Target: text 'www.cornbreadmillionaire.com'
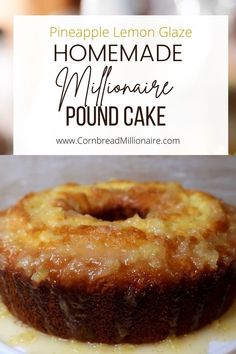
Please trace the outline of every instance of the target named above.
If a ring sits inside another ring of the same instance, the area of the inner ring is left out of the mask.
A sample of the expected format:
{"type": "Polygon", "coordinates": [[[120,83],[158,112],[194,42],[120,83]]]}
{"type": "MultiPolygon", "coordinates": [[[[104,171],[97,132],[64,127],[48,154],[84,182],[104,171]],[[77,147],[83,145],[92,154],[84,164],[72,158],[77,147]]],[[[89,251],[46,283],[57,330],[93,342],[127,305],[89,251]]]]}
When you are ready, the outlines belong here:
{"type": "Polygon", "coordinates": [[[82,137],[74,138],[56,138],[56,144],[59,145],[180,145],[182,141],[178,138],[162,138],[164,139],[158,138],[146,138],[126,137],[104,138],[96,137],[92,138],[88,138],[81,136],[82,137]]]}

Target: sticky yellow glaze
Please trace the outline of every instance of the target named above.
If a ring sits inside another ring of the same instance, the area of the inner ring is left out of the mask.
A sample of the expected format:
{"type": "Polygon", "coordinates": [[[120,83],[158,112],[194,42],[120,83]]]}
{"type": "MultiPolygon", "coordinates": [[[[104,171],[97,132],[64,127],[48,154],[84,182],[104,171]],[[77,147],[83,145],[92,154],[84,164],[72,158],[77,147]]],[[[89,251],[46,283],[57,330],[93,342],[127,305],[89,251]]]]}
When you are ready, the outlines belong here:
{"type": "Polygon", "coordinates": [[[14,348],[19,348],[28,354],[40,354],[44,353],[51,354],[66,354],[70,353],[77,354],[177,354],[187,354],[192,353],[203,354],[207,354],[210,342],[215,341],[221,343],[226,343],[236,339],[236,303],[232,307],[222,318],[203,329],[192,334],[179,338],[169,339],[159,344],[145,345],[116,345],[112,346],[97,344],[88,344],[65,340],[43,334],[22,324],[13,317],[6,309],[4,305],[0,302],[0,341],[14,348]]]}
{"type": "Polygon", "coordinates": [[[121,270],[128,273],[134,269],[157,274],[165,272],[176,278],[178,272],[181,277],[187,266],[194,272],[203,269],[206,265],[215,270],[220,257],[228,263],[236,259],[236,214],[235,209],[231,211],[225,209],[221,201],[205,193],[187,190],[175,183],[138,183],[126,181],[113,181],[89,186],[70,184],[57,187],[50,190],[28,195],[0,217],[0,270],[9,267],[22,271],[36,283],[45,280],[54,281],[60,279],[64,284],[70,279],[77,281],[82,278],[86,278],[90,281],[119,274],[121,270]],[[122,208],[127,211],[134,210],[125,219],[108,221],[101,218],[101,211],[116,207],[122,208]]]}

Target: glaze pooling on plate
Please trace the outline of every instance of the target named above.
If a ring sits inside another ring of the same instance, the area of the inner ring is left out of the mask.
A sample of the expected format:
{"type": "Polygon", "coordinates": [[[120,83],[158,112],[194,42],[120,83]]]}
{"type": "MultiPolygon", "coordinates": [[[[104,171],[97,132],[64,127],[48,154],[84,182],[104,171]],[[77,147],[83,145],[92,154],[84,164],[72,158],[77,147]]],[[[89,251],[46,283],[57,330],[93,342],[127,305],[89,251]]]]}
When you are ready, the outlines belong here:
{"type": "MultiPolygon", "coordinates": [[[[0,302],[0,341],[4,342],[12,348],[19,348],[23,353],[32,354],[52,353],[63,354],[71,353],[78,354],[169,354],[174,354],[178,353],[185,354],[193,353],[202,354],[216,354],[221,354],[221,348],[225,348],[224,354],[227,353],[227,348],[236,349],[229,343],[233,340],[236,340],[235,332],[236,324],[236,304],[219,320],[201,330],[197,331],[192,334],[177,338],[172,338],[156,344],[142,345],[112,345],[90,344],[67,340],[62,340],[58,338],[41,333],[15,320],[13,316],[9,313],[4,305],[0,302]],[[209,348],[213,348],[211,352],[209,348]]],[[[9,354],[5,350],[0,354],[9,354]]]]}

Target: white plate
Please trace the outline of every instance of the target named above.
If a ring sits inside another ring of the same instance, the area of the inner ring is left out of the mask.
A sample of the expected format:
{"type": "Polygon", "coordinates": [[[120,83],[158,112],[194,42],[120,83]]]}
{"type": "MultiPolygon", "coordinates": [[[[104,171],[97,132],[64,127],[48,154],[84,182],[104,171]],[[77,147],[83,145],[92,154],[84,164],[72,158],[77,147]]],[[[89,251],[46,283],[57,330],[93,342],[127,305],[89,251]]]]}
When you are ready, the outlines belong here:
{"type": "MultiPolygon", "coordinates": [[[[216,344],[210,346],[208,353],[209,354],[236,354],[236,341],[232,341],[234,342],[225,345],[225,344],[222,345],[218,343],[214,343],[216,344]]],[[[31,352],[27,352],[23,349],[19,350],[10,347],[1,342],[0,343],[0,354],[16,354],[29,353],[31,352]]],[[[160,351],[160,353],[164,354],[168,353],[164,351],[160,351]]],[[[143,351],[144,354],[149,354],[148,351],[143,351]]],[[[90,354],[90,349],[88,346],[88,352],[86,353],[90,354]]],[[[154,351],[150,349],[150,354],[154,351]]],[[[45,352],[48,354],[52,354],[47,351],[45,352]]],[[[127,353],[126,349],[123,353],[127,353]]],[[[53,354],[56,353],[55,351],[53,354]]],[[[122,354],[121,351],[120,354],[122,354]]],[[[84,349],[83,352],[84,354],[84,349]]]]}
{"type": "Polygon", "coordinates": [[[11,348],[10,347],[5,345],[5,344],[0,342],[0,353],[3,354],[18,354],[23,352],[21,352],[11,348]]]}

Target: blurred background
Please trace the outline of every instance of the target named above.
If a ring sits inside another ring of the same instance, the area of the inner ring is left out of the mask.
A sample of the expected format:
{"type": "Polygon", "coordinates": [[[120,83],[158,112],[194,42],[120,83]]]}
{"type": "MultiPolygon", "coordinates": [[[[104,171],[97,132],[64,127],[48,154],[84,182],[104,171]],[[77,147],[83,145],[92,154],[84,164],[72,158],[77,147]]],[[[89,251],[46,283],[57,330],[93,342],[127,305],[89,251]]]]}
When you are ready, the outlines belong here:
{"type": "Polygon", "coordinates": [[[236,0],[80,0],[0,0],[0,154],[12,154],[12,136],[13,124],[12,120],[13,112],[12,101],[13,103],[12,62],[12,28],[13,16],[21,14],[26,15],[64,14],[105,15],[172,15],[176,14],[185,15],[207,15],[211,14],[216,15],[229,15],[230,23],[229,69],[229,106],[230,128],[230,154],[236,154],[236,0]]]}
{"type": "Polygon", "coordinates": [[[231,204],[235,204],[236,196],[235,180],[236,168],[235,157],[231,156],[173,156],[69,156],[32,156],[16,156],[13,158],[10,156],[2,156],[0,160],[0,171],[6,171],[1,175],[0,192],[0,210],[10,206],[27,193],[53,187],[64,183],[73,182],[86,184],[113,179],[129,179],[139,181],[161,180],[166,181],[175,181],[183,184],[186,188],[199,189],[210,193],[222,199],[231,204]]]}

